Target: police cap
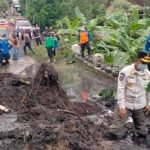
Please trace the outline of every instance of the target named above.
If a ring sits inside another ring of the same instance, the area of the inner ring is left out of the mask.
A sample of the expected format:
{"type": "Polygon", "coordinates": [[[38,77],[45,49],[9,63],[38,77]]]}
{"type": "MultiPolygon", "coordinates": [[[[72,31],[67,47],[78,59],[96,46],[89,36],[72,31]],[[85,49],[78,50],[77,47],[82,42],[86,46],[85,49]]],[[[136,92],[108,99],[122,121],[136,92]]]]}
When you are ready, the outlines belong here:
{"type": "Polygon", "coordinates": [[[137,55],[137,59],[139,59],[144,63],[150,63],[150,53],[148,53],[145,51],[139,51],[137,55]]]}

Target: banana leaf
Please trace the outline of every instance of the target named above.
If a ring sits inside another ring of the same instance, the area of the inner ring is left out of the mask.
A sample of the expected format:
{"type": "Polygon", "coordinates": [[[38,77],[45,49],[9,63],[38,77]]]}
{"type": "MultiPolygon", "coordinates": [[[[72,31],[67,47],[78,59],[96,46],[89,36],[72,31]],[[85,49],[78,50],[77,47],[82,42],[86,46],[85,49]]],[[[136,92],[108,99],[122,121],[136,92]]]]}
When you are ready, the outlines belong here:
{"type": "Polygon", "coordinates": [[[150,32],[150,27],[146,28],[148,29],[142,29],[142,28],[136,31],[136,34],[140,36],[147,36],[150,32]]]}
{"type": "Polygon", "coordinates": [[[78,19],[80,19],[80,20],[84,26],[85,25],[86,25],[88,21],[87,20],[85,16],[81,13],[78,7],[75,8],[75,13],[78,19]]]}
{"type": "Polygon", "coordinates": [[[80,24],[80,21],[77,17],[76,19],[72,21],[71,26],[72,29],[77,29],[80,24]]]}
{"type": "Polygon", "coordinates": [[[117,66],[121,68],[121,67],[125,66],[128,62],[128,60],[130,56],[129,54],[124,52],[118,51],[115,51],[111,52],[113,59],[113,66],[117,66]]]}
{"type": "Polygon", "coordinates": [[[71,27],[71,23],[68,17],[66,17],[68,16],[64,17],[63,21],[69,30],[71,27]]]}
{"type": "Polygon", "coordinates": [[[131,46],[131,41],[130,41],[126,38],[121,38],[120,41],[120,45],[122,49],[122,50],[126,51],[130,50],[131,46]]]}
{"type": "Polygon", "coordinates": [[[100,17],[96,17],[96,18],[89,21],[88,26],[96,26],[99,18],[100,17]]]}

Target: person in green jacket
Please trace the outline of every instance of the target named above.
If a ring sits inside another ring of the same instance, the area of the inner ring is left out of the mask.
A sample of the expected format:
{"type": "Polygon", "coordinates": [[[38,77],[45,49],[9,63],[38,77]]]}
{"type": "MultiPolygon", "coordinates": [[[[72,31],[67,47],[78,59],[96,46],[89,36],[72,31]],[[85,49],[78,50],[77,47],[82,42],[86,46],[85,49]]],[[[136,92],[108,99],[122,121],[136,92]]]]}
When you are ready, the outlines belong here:
{"type": "Polygon", "coordinates": [[[45,38],[45,48],[47,49],[48,55],[50,59],[50,62],[53,63],[54,63],[54,38],[52,37],[52,33],[51,32],[47,34],[49,35],[45,38]]]}

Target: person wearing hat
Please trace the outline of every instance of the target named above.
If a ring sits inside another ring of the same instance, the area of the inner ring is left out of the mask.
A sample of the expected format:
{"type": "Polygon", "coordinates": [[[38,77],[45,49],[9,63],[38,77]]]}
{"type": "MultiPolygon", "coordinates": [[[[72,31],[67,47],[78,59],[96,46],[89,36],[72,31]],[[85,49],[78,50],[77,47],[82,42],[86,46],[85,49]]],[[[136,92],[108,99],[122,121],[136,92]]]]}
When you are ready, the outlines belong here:
{"type": "Polygon", "coordinates": [[[125,67],[120,71],[118,79],[117,94],[117,99],[118,101],[117,106],[114,113],[113,123],[109,128],[109,137],[117,139],[120,138],[125,138],[126,134],[125,129],[125,124],[130,114],[133,120],[134,125],[135,129],[135,140],[141,142],[142,142],[146,141],[148,132],[147,123],[146,125],[147,118],[146,113],[147,115],[150,111],[150,98],[149,94],[146,90],[148,84],[150,80],[150,73],[148,70],[147,66],[150,62],[150,58],[149,54],[143,51],[138,52],[138,53],[134,63],[125,67]]]}
{"type": "Polygon", "coordinates": [[[81,57],[84,58],[85,57],[84,50],[85,52],[85,47],[88,51],[88,57],[92,56],[91,55],[91,49],[90,44],[92,40],[92,36],[85,26],[82,26],[79,31],[78,36],[78,40],[79,44],[81,47],[81,57]]]}
{"type": "Polygon", "coordinates": [[[45,39],[45,47],[47,50],[50,61],[50,63],[54,63],[54,39],[52,35],[54,34],[51,32],[49,33],[48,34],[48,35],[45,39]]]}

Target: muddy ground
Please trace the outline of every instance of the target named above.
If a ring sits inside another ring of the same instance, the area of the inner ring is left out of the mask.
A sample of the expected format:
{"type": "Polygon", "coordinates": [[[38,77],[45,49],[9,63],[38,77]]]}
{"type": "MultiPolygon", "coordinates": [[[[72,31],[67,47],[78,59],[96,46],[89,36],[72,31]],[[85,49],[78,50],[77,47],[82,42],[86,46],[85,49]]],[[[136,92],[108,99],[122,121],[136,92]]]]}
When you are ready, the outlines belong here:
{"type": "MultiPolygon", "coordinates": [[[[115,149],[120,150],[133,149],[142,150],[147,148],[142,146],[138,146],[134,145],[130,138],[130,137],[123,141],[109,141],[105,136],[106,131],[108,130],[108,125],[112,122],[112,117],[108,113],[107,108],[113,109],[116,103],[113,101],[108,103],[104,107],[104,103],[100,102],[96,104],[92,102],[81,103],[70,102],[67,96],[60,83],[58,75],[52,65],[42,64],[39,69],[34,79],[29,78],[25,79],[21,79],[15,75],[8,73],[0,74],[0,104],[6,106],[11,109],[10,114],[17,114],[17,120],[12,123],[14,128],[11,129],[1,130],[0,137],[0,150],[113,150],[115,149]],[[99,124],[95,124],[95,123],[89,119],[91,115],[95,115],[101,119],[99,124]]],[[[4,112],[0,112],[2,116],[4,112]]]]}

